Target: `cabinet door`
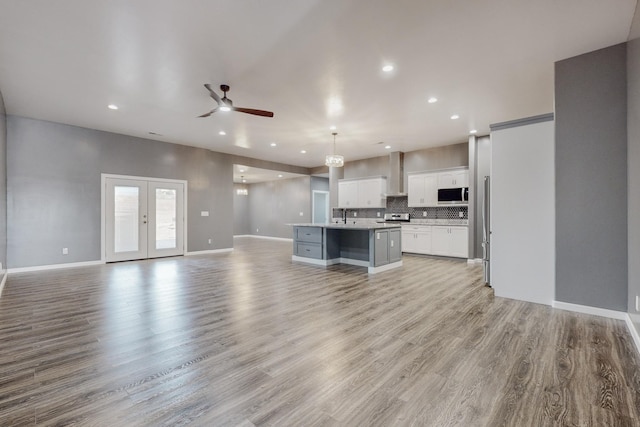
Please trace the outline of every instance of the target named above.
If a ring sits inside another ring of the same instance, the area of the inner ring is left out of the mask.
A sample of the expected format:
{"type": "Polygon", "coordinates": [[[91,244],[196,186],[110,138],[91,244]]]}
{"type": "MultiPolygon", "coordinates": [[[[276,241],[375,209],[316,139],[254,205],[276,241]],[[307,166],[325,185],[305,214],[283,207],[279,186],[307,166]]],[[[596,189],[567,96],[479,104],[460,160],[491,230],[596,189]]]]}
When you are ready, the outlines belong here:
{"type": "Polygon", "coordinates": [[[374,266],[377,266],[387,264],[389,259],[389,230],[376,230],[374,233],[374,246],[375,250],[374,259],[374,266]]]}
{"type": "Polygon", "coordinates": [[[468,258],[468,227],[457,227],[453,226],[455,227],[450,227],[450,247],[449,256],[455,257],[468,258]]]}
{"type": "Polygon", "coordinates": [[[389,234],[389,263],[400,261],[402,257],[401,248],[401,230],[389,230],[388,234],[389,234]]]}
{"type": "Polygon", "coordinates": [[[469,185],[469,175],[468,170],[464,170],[462,171],[458,171],[453,173],[453,181],[454,187],[468,187],[469,185]]]}
{"type": "Polygon", "coordinates": [[[416,241],[415,236],[416,235],[414,232],[404,231],[402,233],[402,251],[405,252],[416,252],[416,244],[415,246],[416,241]]]}
{"type": "Polygon", "coordinates": [[[443,226],[432,226],[432,249],[431,253],[436,255],[440,255],[447,256],[449,253],[450,242],[449,231],[449,227],[443,226]]]}
{"type": "Polygon", "coordinates": [[[453,174],[449,172],[442,172],[444,173],[439,173],[437,174],[438,184],[438,188],[455,188],[453,174]]]}
{"type": "Polygon", "coordinates": [[[408,178],[408,207],[414,207],[423,206],[425,202],[425,179],[424,175],[410,175],[408,178]]]}
{"type": "Polygon", "coordinates": [[[416,253],[425,254],[432,254],[432,238],[430,228],[429,226],[429,231],[422,231],[415,234],[415,239],[416,253]]]}
{"type": "Polygon", "coordinates": [[[343,208],[352,208],[357,207],[358,201],[358,181],[348,181],[344,182],[338,182],[338,207],[343,208]]]}
{"type": "Polygon", "coordinates": [[[424,176],[424,206],[436,206],[437,204],[438,189],[437,174],[429,174],[424,176]]]}
{"type": "Polygon", "coordinates": [[[383,203],[383,194],[385,190],[383,187],[383,182],[386,184],[383,179],[369,179],[358,181],[358,207],[365,208],[370,208],[385,207],[385,203],[383,203]]]}

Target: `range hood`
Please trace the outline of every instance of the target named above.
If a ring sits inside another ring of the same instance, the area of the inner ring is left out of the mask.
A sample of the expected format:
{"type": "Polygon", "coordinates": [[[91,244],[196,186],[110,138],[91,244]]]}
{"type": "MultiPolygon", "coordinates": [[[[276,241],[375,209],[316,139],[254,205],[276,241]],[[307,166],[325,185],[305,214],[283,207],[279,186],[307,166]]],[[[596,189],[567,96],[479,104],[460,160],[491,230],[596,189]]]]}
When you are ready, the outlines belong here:
{"type": "Polygon", "coordinates": [[[387,197],[396,197],[407,196],[407,194],[404,190],[404,153],[397,151],[389,154],[389,171],[387,179],[388,192],[384,195],[387,197]]]}

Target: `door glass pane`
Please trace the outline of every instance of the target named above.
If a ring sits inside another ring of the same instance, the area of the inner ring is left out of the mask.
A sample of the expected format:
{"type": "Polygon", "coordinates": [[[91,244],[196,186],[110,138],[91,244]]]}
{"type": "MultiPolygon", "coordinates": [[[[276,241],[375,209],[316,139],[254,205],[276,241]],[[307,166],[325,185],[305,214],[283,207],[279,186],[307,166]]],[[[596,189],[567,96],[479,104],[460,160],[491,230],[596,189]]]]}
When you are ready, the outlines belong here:
{"type": "Polygon", "coordinates": [[[176,234],[177,192],[175,189],[167,189],[157,188],[155,192],[156,202],[156,236],[155,249],[171,249],[176,248],[177,242],[176,234]]]}
{"type": "Polygon", "coordinates": [[[114,253],[122,252],[139,251],[139,231],[138,227],[139,209],[139,188],[127,186],[114,186],[115,223],[114,224],[114,253]]]}

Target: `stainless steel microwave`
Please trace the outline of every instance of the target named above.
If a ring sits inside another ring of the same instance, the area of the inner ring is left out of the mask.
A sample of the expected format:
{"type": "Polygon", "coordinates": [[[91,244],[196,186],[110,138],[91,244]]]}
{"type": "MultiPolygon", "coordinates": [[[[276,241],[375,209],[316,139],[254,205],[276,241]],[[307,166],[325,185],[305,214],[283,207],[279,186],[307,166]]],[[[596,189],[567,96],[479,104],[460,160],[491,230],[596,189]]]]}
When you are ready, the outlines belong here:
{"type": "Polygon", "coordinates": [[[468,203],[468,187],[460,187],[458,188],[454,188],[438,189],[438,203],[447,204],[468,203]]]}

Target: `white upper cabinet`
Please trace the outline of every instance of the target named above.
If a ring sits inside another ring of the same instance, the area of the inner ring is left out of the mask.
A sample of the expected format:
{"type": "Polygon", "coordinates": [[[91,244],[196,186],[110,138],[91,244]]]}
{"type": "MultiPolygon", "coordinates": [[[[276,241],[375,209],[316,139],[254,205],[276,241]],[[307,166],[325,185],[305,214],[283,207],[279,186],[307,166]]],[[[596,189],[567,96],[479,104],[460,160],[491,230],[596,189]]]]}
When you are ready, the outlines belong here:
{"type": "Polygon", "coordinates": [[[358,201],[359,207],[366,208],[371,208],[386,207],[386,200],[384,194],[386,191],[386,179],[380,178],[376,178],[374,179],[366,179],[358,181],[358,201]]]}
{"type": "Polygon", "coordinates": [[[357,181],[342,181],[338,183],[338,206],[341,208],[355,208],[358,202],[358,185],[357,181]]]}
{"type": "Polygon", "coordinates": [[[469,174],[468,169],[464,170],[453,171],[447,172],[442,172],[438,173],[438,188],[446,188],[469,187],[469,174]]]}
{"type": "Polygon", "coordinates": [[[339,181],[338,186],[338,207],[343,208],[382,208],[386,207],[386,199],[384,195],[386,192],[386,178],[370,178],[358,180],[353,180],[339,181]]]}
{"type": "Polygon", "coordinates": [[[427,173],[423,174],[408,175],[408,207],[414,207],[437,206],[437,186],[438,174],[434,173],[427,173]]]}

